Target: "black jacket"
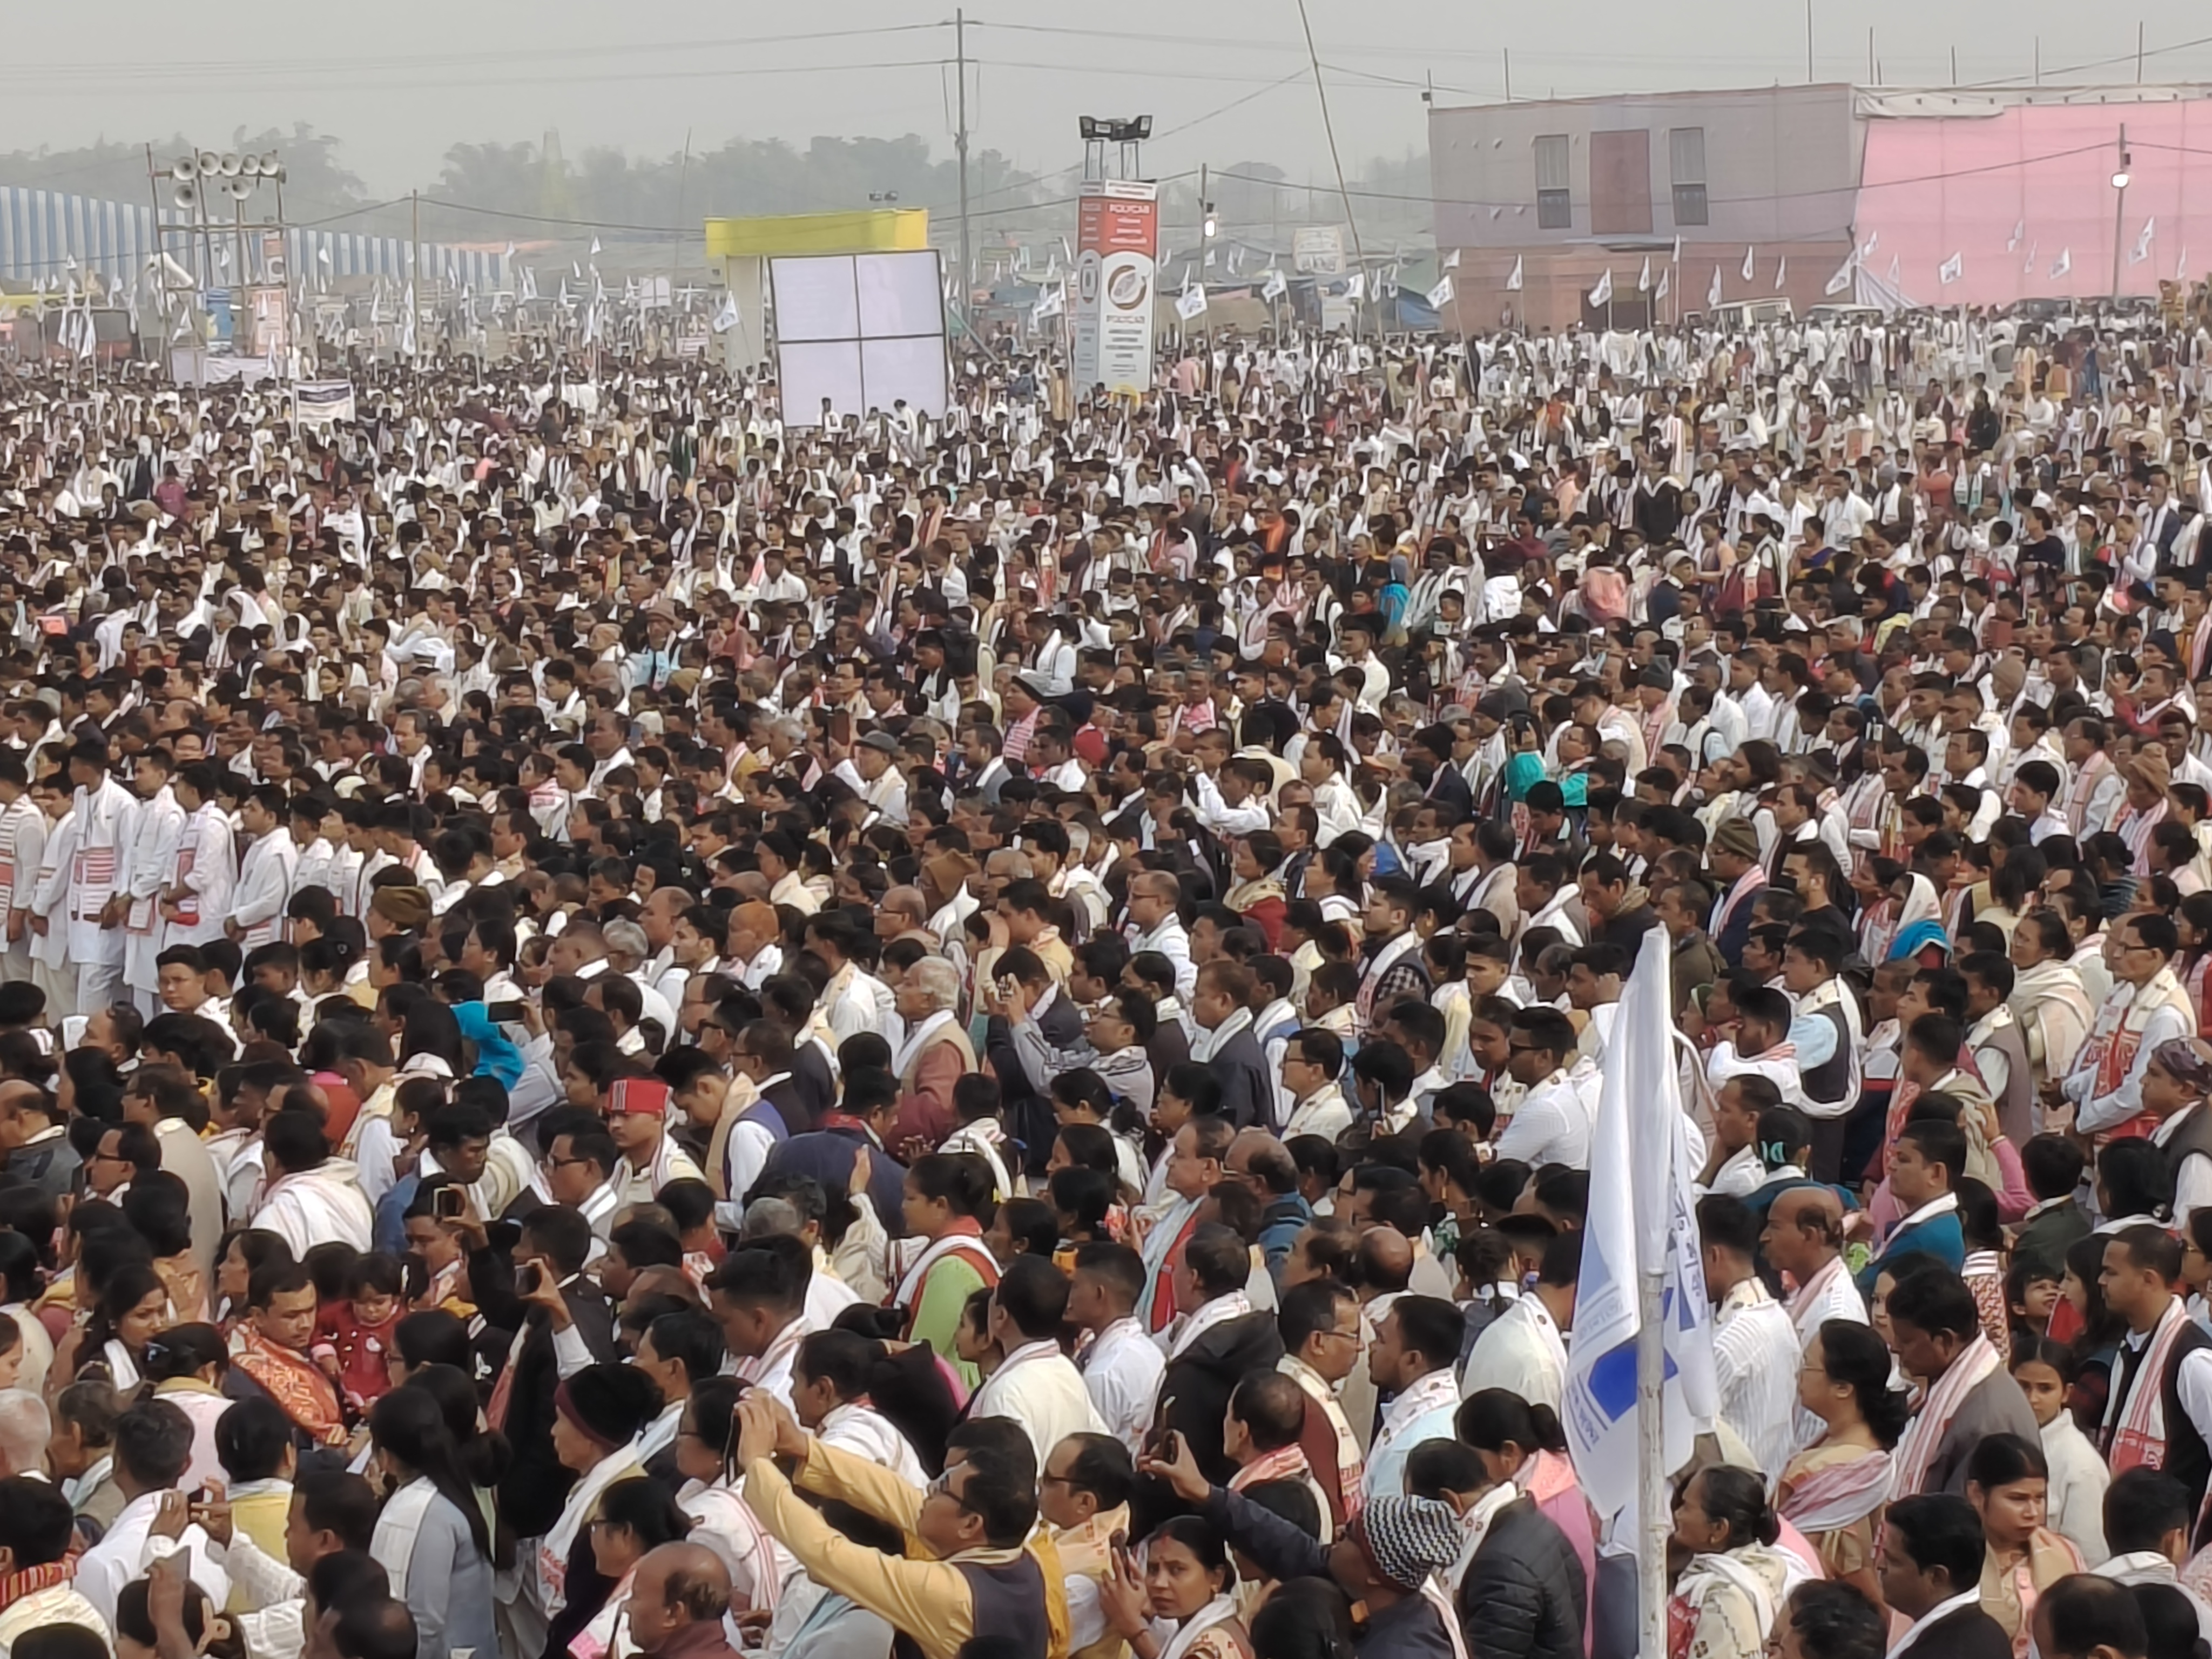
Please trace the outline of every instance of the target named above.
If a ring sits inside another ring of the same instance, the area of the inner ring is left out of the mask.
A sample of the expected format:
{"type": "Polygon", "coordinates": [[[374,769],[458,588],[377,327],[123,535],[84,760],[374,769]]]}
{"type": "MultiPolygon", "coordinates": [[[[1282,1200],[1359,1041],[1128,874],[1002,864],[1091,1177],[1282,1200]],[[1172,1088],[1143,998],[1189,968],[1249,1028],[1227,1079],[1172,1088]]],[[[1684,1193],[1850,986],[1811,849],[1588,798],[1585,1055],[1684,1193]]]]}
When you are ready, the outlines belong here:
{"type": "MultiPolygon", "coordinates": [[[[1255,1312],[1223,1322],[1200,1335],[1182,1354],[1169,1361],[1158,1390],[1155,1433],[1171,1430],[1182,1436],[1209,1481],[1225,1485],[1237,1468],[1224,1451],[1224,1423],[1229,1400],[1238,1382],[1251,1371],[1273,1370],[1285,1353],[1274,1313],[1255,1312]]],[[[1161,1521],[1181,1511],[1182,1507],[1164,1482],[1149,1475],[1139,1479],[1133,1502],[1132,1536],[1145,1534],[1161,1521]]]]}
{"type": "MultiPolygon", "coordinates": [[[[467,1264],[472,1295],[489,1327],[501,1332],[524,1334],[520,1348],[507,1362],[513,1372],[503,1430],[514,1450],[513,1462],[495,1492],[499,1512],[518,1538],[540,1538],[556,1523],[575,1475],[556,1460],[551,1441],[555,1392],[560,1382],[549,1317],[538,1309],[528,1310],[514,1293],[512,1231],[503,1226],[492,1229],[492,1247],[471,1253],[467,1264]]],[[[617,1359],[611,1307],[591,1280],[579,1276],[562,1290],[570,1316],[596,1361],[617,1359]]]]}
{"type": "Polygon", "coordinates": [[[1580,1560],[1562,1531],[1525,1496],[1508,1504],[1493,1516],[1463,1578],[1457,1601],[1471,1652],[1495,1659],[1581,1659],[1588,1587],[1580,1560]]]}
{"type": "MultiPolygon", "coordinates": [[[[1293,1523],[1254,1504],[1243,1495],[1217,1486],[1210,1492],[1202,1511],[1229,1542],[1271,1577],[1281,1582],[1297,1577],[1329,1578],[1328,1548],[1293,1523]]],[[[1441,1611],[1422,1595],[1410,1594],[1372,1617],[1355,1636],[1354,1649],[1359,1659],[1452,1659],[1455,1650],[1441,1611]]]]}
{"type": "Polygon", "coordinates": [[[1220,1114],[1239,1128],[1269,1126],[1273,1121],[1273,1089],[1261,1048],[1249,1028],[1232,1036],[1214,1054],[1209,1066],[1222,1085],[1220,1114]]]}
{"type": "Polygon", "coordinates": [[[1959,1609],[1929,1626],[1914,1642],[1911,1651],[1936,1659],[2010,1659],[2012,1644],[2001,1625],[1978,1605],[1959,1609]]]}

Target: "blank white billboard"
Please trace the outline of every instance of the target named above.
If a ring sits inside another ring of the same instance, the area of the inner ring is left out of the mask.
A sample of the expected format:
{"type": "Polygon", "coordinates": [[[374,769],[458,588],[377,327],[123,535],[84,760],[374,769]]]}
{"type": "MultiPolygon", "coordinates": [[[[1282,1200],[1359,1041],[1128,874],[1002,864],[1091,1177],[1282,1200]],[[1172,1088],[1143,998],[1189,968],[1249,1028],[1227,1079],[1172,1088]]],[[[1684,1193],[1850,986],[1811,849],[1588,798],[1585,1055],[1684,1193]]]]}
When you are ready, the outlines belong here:
{"type": "Polygon", "coordinates": [[[933,417],[943,416],[950,402],[939,259],[933,250],[911,252],[775,258],[769,260],[781,405],[787,423],[805,428],[820,425],[824,410],[841,416],[888,410],[898,401],[933,417]]]}

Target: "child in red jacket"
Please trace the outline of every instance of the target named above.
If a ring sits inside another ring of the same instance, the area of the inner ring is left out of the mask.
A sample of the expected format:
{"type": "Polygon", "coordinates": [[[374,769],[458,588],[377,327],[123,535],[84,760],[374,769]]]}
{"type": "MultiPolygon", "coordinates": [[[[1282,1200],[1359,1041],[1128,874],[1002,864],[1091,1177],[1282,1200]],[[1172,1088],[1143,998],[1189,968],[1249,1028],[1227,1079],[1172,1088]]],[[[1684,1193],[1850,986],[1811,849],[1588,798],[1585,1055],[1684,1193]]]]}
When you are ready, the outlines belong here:
{"type": "Polygon", "coordinates": [[[403,1297],[404,1271],[398,1261],[387,1252],[372,1252],[360,1256],[346,1272],[343,1299],[323,1304],[312,1355],[319,1366],[339,1386],[352,1416],[362,1416],[373,1402],[392,1387],[386,1359],[393,1346],[395,1328],[405,1311],[403,1297]]]}

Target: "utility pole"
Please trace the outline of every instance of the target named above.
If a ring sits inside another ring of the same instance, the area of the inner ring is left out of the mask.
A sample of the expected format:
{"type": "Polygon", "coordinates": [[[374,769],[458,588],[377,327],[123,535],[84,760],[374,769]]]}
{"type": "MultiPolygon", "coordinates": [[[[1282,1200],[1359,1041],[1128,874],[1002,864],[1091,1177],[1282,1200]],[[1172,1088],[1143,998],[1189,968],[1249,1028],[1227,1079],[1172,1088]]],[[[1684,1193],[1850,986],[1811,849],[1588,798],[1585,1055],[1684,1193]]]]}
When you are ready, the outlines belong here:
{"type": "Polygon", "coordinates": [[[1504,100],[1509,103],[1513,101],[1510,78],[1510,47],[1501,47],[1504,73],[1504,100]]]}
{"type": "Polygon", "coordinates": [[[2033,76],[2034,85],[2040,85],[2040,45],[2039,33],[2033,40],[2033,76]]]}
{"type": "Polygon", "coordinates": [[[969,320],[972,302],[973,272],[968,156],[968,136],[964,40],[964,9],[956,9],[956,59],[958,83],[956,147],[959,174],[960,252],[960,314],[963,331],[971,340],[974,337],[969,320]]]}
{"type": "Polygon", "coordinates": [[[2125,123],[2119,127],[2118,165],[2112,179],[2116,193],[2115,225],[2112,265],[2112,294],[2116,302],[2122,294],[2122,247],[2124,233],[2124,201],[2130,178],[2130,159],[2127,147],[2125,123]]]}
{"type": "Polygon", "coordinates": [[[1356,342],[1359,333],[1358,317],[1364,303],[1365,270],[1364,252],[1328,104],[1326,88],[1308,14],[1306,0],[1298,0],[1303,30],[1316,82],[1318,101],[1340,198],[1353,245],[1356,266],[1363,284],[1363,301],[1353,308],[1352,334],[1356,342]]]}
{"type": "Polygon", "coordinates": [[[1876,60],[1875,35],[1875,27],[1870,24],[1869,27],[1869,56],[1868,59],[1869,84],[1879,84],[1879,76],[1876,60]]]}
{"type": "Polygon", "coordinates": [[[1806,0],[1807,76],[1808,85],[1815,82],[1814,53],[1814,21],[1813,0],[1806,0]]]}
{"type": "Polygon", "coordinates": [[[1955,88],[1959,83],[1959,79],[1956,47],[1954,44],[1949,48],[1950,64],[1950,85],[1955,88]]]}
{"type": "Polygon", "coordinates": [[[2139,86],[2144,80],[2145,33],[2144,23],[2139,18],[2138,24],[2136,82],[2139,86]]]}

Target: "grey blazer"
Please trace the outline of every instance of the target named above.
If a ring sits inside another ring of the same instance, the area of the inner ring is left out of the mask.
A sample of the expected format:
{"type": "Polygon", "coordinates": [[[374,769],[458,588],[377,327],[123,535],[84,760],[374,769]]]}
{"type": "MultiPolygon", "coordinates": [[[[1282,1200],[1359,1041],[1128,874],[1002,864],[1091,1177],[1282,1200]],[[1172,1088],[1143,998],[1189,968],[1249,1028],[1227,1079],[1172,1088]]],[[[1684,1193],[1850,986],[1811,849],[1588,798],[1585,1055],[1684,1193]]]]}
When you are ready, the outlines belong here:
{"type": "Polygon", "coordinates": [[[2021,1389],[2002,1367],[1969,1392],[1946,1431],[1921,1488],[1923,1492],[1965,1493],[1967,1462],[1974,1448],[1987,1436],[2002,1432],[2018,1435],[2033,1445],[2040,1444],[2040,1430],[2021,1389]]]}
{"type": "Polygon", "coordinates": [[[423,1516],[407,1565],[405,1601],[416,1626],[418,1659],[447,1659],[452,1649],[473,1648],[479,1659],[495,1659],[500,1648],[494,1615],[492,1568],[478,1552],[465,1517],[448,1498],[434,1496],[423,1516]]]}

